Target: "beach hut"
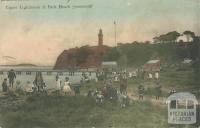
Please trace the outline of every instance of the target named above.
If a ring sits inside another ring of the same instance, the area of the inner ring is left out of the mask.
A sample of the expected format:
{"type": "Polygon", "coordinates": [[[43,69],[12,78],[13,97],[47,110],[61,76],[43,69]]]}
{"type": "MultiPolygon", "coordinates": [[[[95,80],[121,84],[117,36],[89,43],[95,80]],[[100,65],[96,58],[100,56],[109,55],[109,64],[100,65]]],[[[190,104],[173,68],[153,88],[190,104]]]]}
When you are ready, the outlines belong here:
{"type": "Polygon", "coordinates": [[[113,61],[104,61],[106,62],[102,62],[102,67],[105,68],[117,68],[117,62],[113,61]]]}
{"type": "Polygon", "coordinates": [[[117,70],[118,65],[117,62],[113,61],[104,61],[106,62],[102,62],[101,67],[102,69],[108,71],[112,72],[117,70]]]}
{"type": "Polygon", "coordinates": [[[171,124],[192,124],[196,123],[196,115],[197,111],[196,109],[198,102],[196,98],[193,94],[186,92],[182,92],[178,93],[175,93],[169,96],[166,103],[168,104],[168,123],[171,124]]]}
{"type": "Polygon", "coordinates": [[[156,60],[149,60],[143,67],[144,71],[160,71],[161,69],[161,61],[158,59],[154,59],[156,60]]]}

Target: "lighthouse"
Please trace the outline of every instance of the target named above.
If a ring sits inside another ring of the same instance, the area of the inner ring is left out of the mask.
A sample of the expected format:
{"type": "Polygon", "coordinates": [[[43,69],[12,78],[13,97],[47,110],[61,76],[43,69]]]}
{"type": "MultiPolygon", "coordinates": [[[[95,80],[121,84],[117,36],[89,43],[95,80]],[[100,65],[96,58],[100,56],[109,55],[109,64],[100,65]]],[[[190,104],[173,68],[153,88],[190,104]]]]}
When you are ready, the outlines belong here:
{"type": "Polygon", "coordinates": [[[103,44],[103,34],[102,29],[99,30],[98,39],[98,46],[102,46],[103,44]]]}

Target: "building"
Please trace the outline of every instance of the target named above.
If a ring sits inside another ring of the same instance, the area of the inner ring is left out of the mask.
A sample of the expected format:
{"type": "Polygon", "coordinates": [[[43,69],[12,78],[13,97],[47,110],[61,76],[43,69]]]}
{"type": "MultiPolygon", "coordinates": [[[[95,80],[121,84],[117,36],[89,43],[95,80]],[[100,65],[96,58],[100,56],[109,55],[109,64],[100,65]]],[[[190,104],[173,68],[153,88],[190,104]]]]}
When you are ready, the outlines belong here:
{"type": "Polygon", "coordinates": [[[103,33],[102,29],[99,30],[98,39],[98,46],[102,46],[103,44],[103,33]]]}
{"type": "Polygon", "coordinates": [[[103,69],[116,69],[118,65],[117,66],[117,62],[113,61],[104,61],[104,63],[103,61],[101,65],[103,69]]]}
{"type": "Polygon", "coordinates": [[[176,41],[177,42],[181,43],[185,43],[188,42],[189,43],[193,41],[193,38],[190,36],[186,35],[182,35],[178,37],[176,41]]]}
{"type": "Polygon", "coordinates": [[[161,61],[158,59],[154,60],[150,60],[143,66],[143,70],[146,71],[160,71],[161,69],[161,61]]]}

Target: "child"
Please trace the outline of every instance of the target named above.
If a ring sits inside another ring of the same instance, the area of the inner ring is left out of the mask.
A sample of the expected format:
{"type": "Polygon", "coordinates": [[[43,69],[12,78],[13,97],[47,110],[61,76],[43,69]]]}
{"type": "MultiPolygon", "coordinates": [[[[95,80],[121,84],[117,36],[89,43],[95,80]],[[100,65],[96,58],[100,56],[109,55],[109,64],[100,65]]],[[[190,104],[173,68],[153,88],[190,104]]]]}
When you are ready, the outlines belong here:
{"type": "Polygon", "coordinates": [[[2,84],[3,92],[7,92],[7,87],[8,87],[7,83],[7,79],[5,78],[2,84]]]}
{"type": "Polygon", "coordinates": [[[34,90],[34,85],[30,83],[32,82],[28,81],[27,82],[27,83],[25,87],[25,92],[30,93],[32,93],[34,90]]]}

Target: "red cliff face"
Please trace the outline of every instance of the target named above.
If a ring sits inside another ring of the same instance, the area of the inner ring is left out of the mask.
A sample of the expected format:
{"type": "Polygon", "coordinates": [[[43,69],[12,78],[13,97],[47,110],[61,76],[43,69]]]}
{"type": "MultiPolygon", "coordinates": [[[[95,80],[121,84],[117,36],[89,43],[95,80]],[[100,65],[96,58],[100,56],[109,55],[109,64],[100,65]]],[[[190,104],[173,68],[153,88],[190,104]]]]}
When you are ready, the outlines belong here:
{"type": "Polygon", "coordinates": [[[97,67],[101,65],[103,55],[110,49],[108,46],[91,46],[93,47],[86,46],[82,46],[84,47],[70,49],[68,50],[64,50],[58,57],[56,63],[54,67],[54,69],[66,69],[74,67],[83,68],[97,67]]]}

